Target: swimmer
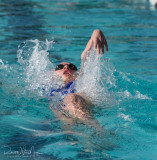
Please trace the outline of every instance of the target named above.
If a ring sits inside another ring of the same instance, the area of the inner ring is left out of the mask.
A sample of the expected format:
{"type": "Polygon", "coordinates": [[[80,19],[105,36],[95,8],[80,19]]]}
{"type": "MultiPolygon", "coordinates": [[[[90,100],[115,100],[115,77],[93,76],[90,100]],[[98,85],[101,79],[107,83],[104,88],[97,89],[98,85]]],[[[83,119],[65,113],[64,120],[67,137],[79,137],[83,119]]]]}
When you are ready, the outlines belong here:
{"type": "MultiPolygon", "coordinates": [[[[69,116],[73,118],[77,118],[81,120],[87,120],[90,116],[91,114],[90,113],[89,106],[92,105],[92,104],[85,94],[79,94],[75,93],[75,90],[70,90],[70,94],[68,91],[68,93],[65,97],[62,104],[63,107],[65,112],[69,114],[69,116]]],[[[57,65],[55,69],[55,73],[63,79],[65,86],[66,87],[62,89],[57,91],[57,92],[62,90],[63,91],[64,90],[63,94],[65,93],[76,80],[78,76],[77,69],[77,68],[74,64],[67,62],[63,62],[58,65],[57,65]]],[[[106,49],[106,51],[108,51],[108,47],[106,39],[102,31],[100,30],[94,30],[92,35],[86,46],[86,47],[81,56],[82,63],[83,61],[84,63],[87,59],[87,57],[90,52],[89,52],[92,48],[93,44],[95,46],[93,47],[97,50],[97,54],[100,55],[100,53],[104,54],[104,45],[106,49]]],[[[55,92],[56,92],[56,90],[52,90],[55,92]]],[[[53,110],[52,106],[51,109],[53,110]]]]}

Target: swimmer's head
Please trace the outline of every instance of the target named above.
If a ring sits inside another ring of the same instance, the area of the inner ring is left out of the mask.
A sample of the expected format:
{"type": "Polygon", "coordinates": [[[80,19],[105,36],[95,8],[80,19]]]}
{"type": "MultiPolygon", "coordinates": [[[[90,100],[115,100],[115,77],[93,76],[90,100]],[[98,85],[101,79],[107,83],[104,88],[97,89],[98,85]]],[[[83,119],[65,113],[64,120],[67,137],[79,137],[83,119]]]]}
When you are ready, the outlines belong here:
{"type": "Polygon", "coordinates": [[[75,74],[77,70],[77,67],[71,63],[67,62],[63,62],[59,64],[58,64],[55,69],[55,71],[57,74],[58,75],[62,77],[63,81],[69,83],[67,82],[74,81],[76,79],[76,75],[75,74]]]}

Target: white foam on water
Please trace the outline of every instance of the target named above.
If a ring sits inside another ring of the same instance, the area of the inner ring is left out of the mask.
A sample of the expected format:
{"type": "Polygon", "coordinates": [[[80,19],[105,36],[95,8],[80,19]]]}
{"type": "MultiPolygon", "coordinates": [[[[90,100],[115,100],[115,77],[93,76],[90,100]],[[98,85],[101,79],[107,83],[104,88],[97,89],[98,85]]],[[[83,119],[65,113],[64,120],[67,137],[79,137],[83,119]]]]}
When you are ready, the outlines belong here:
{"type": "Polygon", "coordinates": [[[0,69],[7,69],[8,65],[7,64],[3,64],[5,63],[0,59],[0,69]]]}
{"type": "Polygon", "coordinates": [[[138,91],[136,91],[136,93],[135,98],[140,99],[147,99],[152,100],[152,98],[147,96],[147,95],[142,94],[138,91]]]}
{"type": "Polygon", "coordinates": [[[123,98],[136,99],[147,99],[152,100],[152,98],[147,96],[148,95],[141,94],[139,91],[135,90],[135,95],[133,95],[127,90],[123,91],[125,92],[119,92],[118,94],[122,96],[123,98]]]}
{"type": "Polygon", "coordinates": [[[122,117],[125,121],[129,121],[132,122],[133,121],[130,115],[127,115],[123,113],[121,113],[120,112],[119,117],[122,117]]]}

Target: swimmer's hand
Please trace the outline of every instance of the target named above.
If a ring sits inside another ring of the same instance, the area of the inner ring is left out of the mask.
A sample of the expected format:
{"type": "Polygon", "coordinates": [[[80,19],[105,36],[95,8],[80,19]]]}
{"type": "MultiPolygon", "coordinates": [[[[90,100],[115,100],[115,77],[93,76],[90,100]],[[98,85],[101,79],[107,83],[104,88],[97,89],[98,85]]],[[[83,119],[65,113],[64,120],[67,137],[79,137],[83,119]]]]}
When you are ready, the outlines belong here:
{"type": "MultiPolygon", "coordinates": [[[[108,51],[108,45],[105,37],[102,31],[100,30],[94,30],[93,34],[92,35],[90,40],[93,41],[91,42],[93,46],[93,43],[94,43],[94,48],[97,49],[97,52],[99,55],[101,50],[104,55],[104,44],[106,48],[106,51],[108,51]]],[[[90,49],[92,48],[89,48],[89,50],[90,49]]],[[[91,46],[90,46],[91,47],[93,47],[91,46]]]]}
{"type": "Polygon", "coordinates": [[[108,51],[108,45],[105,37],[102,31],[97,29],[96,31],[95,29],[89,41],[88,42],[86,47],[81,56],[81,59],[83,59],[86,52],[90,51],[94,43],[94,48],[96,49],[98,54],[100,54],[101,51],[103,55],[104,53],[104,46],[106,47],[106,51],[108,51]]]}

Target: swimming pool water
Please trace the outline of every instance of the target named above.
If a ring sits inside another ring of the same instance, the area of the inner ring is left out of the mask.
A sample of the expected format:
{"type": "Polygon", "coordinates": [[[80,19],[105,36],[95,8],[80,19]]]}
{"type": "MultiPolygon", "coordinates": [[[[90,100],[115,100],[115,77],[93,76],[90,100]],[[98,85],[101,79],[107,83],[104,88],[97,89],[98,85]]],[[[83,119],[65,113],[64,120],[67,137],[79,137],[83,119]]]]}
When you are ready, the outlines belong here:
{"type": "Polygon", "coordinates": [[[25,0],[21,1],[13,0],[0,0],[0,29],[1,33],[0,38],[0,108],[1,119],[0,128],[0,159],[39,159],[43,160],[54,159],[58,160],[63,159],[67,160],[80,159],[91,159],[96,160],[100,159],[137,160],[156,160],[157,156],[157,67],[157,11],[147,0],[119,0],[115,1],[111,0],[105,1],[101,0],[97,1],[93,0],[59,0],[55,1],[47,0],[43,1],[39,0],[25,0]],[[73,122],[73,124],[68,124],[60,120],[49,108],[50,102],[48,98],[42,94],[42,84],[50,84],[48,77],[51,77],[51,70],[57,64],[63,61],[69,61],[80,67],[81,62],[80,57],[82,52],[94,29],[100,28],[104,33],[108,42],[109,48],[109,52],[102,57],[94,57],[88,65],[86,71],[91,69],[96,72],[90,71],[88,75],[82,78],[79,82],[79,89],[83,90],[88,87],[87,94],[95,96],[96,106],[91,109],[95,120],[97,120],[99,125],[95,127],[94,124],[86,125],[82,123],[73,122]]]}

